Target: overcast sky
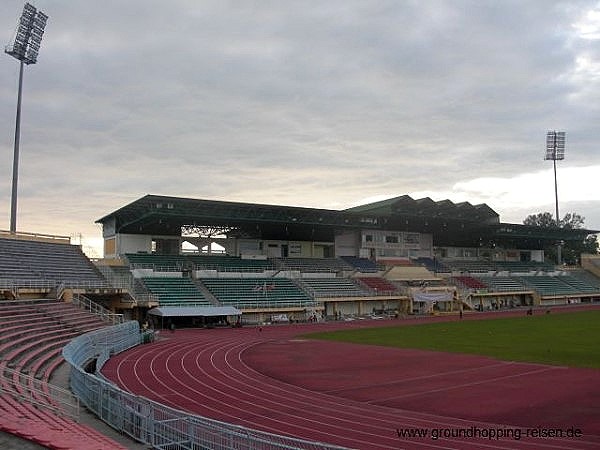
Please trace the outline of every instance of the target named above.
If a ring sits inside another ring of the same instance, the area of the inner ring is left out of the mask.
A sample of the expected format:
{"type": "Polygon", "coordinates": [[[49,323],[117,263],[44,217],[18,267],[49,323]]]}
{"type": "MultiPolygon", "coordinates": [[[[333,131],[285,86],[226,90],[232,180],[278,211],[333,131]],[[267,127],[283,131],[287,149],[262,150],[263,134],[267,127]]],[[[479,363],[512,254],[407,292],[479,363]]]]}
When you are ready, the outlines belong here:
{"type": "MultiPolygon", "coordinates": [[[[25,67],[19,181],[18,230],[66,235],[82,233],[85,246],[98,241],[102,233],[95,220],[146,194],[338,209],[401,195],[488,204],[504,222],[521,223],[527,215],[546,211],[554,213],[554,181],[551,161],[544,161],[546,130],[564,130],[567,134],[566,158],[557,164],[560,215],[575,211],[585,217],[585,228],[600,229],[600,154],[598,147],[600,116],[600,1],[447,0],[329,1],[79,1],[39,0],[32,3],[49,17],[37,64],[25,67]]],[[[9,229],[13,147],[19,64],[5,53],[0,60],[0,229],[9,229]]],[[[24,1],[0,0],[0,42],[10,44],[24,1]]]]}

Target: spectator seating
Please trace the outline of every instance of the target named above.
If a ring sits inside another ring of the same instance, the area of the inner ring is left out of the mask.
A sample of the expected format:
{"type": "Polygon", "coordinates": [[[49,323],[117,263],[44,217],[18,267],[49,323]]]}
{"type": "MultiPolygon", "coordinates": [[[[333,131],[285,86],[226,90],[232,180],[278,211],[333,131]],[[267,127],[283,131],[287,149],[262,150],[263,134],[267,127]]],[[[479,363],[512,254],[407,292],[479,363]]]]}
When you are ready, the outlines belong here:
{"type": "Polygon", "coordinates": [[[91,313],[80,310],[74,305],[52,300],[0,300],[0,430],[54,449],[71,448],[86,449],[123,449],[121,445],[93,429],[78,423],[62,412],[51,391],[48,382],[54,372],[62,362],[62,347],[72,338],[84,332],[100,328],[105,324],[91,313]]]}
{"type": "Polygon", "coordinates": [[[314,302],[311,298],[289,279],[282,278],[258,277],[256,278],[205,278],[200,281],[222,305],[230,305],[239,308],[251,308],[275,306],[280,307],[290,307],[313,306],[314,302]]]}
{"type": "Polygon", "coordinates": [[[554,270],[553,264],[531,261],[496,261],[494,263],[497,271],[507,271],[513,273],[521,273],[542,271],[545,272],[550,272],[554,270]]]}
{"type": "Polygon", "coordinates": [[[454,273],[477,274],[483,274],[497,272],[519,273],[536,272],[550,272],[554,270],[554,266],[552,264],[533,261],[499,261],[477,260],[467,260],[449,259],[447,258],[442,261],[430,258],[421,257],[414,260],[415,263],[426,267],[431,271],[435,273],[454,273]]]}
{"type": "MultiPolygon", "coordinates": [[[[596,293],[600,294],[600,287],[591,283],[598,280],[592,274],[586,275],[585,271],[581,271],[577,274],[582,278],[570,275],[541,275],[519,276],[484,276],[472,277],[479,282],[488,287],[490,292],[537,291],[541,296],[562,295],[572,295],[596,293]]],[[[454,277],[453,279],[460,280],[464,280],[471,277],[454,277]]]]}
{"type": "Polygon", "coordinates": [[[275,260],[276,268],[283,270],[294,270],[307,273],[332,272],[331,273],[354,270],[354,268],[343,260],[339,258],[303,258],[290,257],[286,258],[276,258],[275,260]]]}
{"type": "Polygon", "coordinates": [[[73,305],[62,302],[42,299],[43,300],[9,301],[0,302],[1,322],[2,326],[0,333],[0,354],[3,362],[10,366],[19,368],[37,377],[41,377],[46,367],[40,362],[37,356],[46,358],[50,355],[42,355],[41,348],[50,353],[60,348],[72,338],[80,334],[97,329],[104,326],[104,322],[96,316],[80,309],[73,305]],[[30,365],[36,365],[36,370],[32,372],[30,365]],[[36,356],[37,351],[41,353],[36,356]]]}
{"type": "Polygon", "coordinates": [[[3,392],[0,396],[0,430],[39,444],[45,448],[58,449],[103,450],[118,450],[126,448],[114,440],[103,435],[94,429],[79,423],[72,419],[38,407],[31,403],[20,401],[10,394],[10,387],[3,383],[2,388],[3,392]]]}
{"type": "Polygon", "coordinates": [[[383,295],[398,294],[398,288],[394,284],[383,278],[379,277],[357,277],[356,279],[361,283],[368,289],[372,290],[378,295],[383,295]]]}
{"type": "Polygon", "coordinates": [[[523,283],[516,278],[507,276],[480,276],[476,278],[482,283],[488,286],[488,289],[492,292],[505,292],[526,291],[530,291],[530,288],[524,287],[523,283]]]}
{"type": "Polygon", "coordinates": [[[586,280],[575,277],[570,274],[568,275],[562,275],[556,276],[559,280],[571,286],[581,293],[600,293],[599,288],[590,283],[586,280]]]}
{"type": "Polygon", "coordinates": [[[108,283],[90,260],[85,256],[80,247],[64,243],[14,239],[10,238],[0,238],[0,279],[9,280],[16,286],[31,284],[31,282],[40,281],[52,283],[56,285],[61,283],[66,287],[109,287],[108,283]]]}
{"type": "Polygon", "coordinates": [[[454,273],[467,273],[471,274],[496,272],[496,267],[493,263],[489,261],[477,260],[460,260],[446,259],[442,262],[454,273]]]}
{"type": "Polygon", "coordinates": [[[346,278],[304,278],[299,282],[316,298],[345,297],[359,297],[373,294],[362,289],[350,279],[346,278]]]}
{"type": "Polygon", "coordinates": [[[340,258],[356,270],[362,273],[375,273],[381,270],[377,263],[367,258],[363,258],[351,256],[344,256],[340,258]]]}
{"type": "Polygon", "coordinates": [[[451,278],[451,282],[452,281],[460,287],[468,289],[473,289],[477,290],[482,289],[487,289],[488,285],[483,282],[482,280],[468,276],[456,276],[451,278]]]}
{"type": "Polygon", "coordinates": [[[568,274],[572,277],[576,279],[584,282],[588,285],[600,290],[600,278],[599,278],[590,272],[580,269],[576,269],[574,270],[570,270],[568,274]]]}
{"type": "Polygon", "coordinates": [[[543,275],[541,276],[523,276],[518,278],[523,284],[537,291],[543,296],[571,295],[575,295],[581,292],[580,290],[564,281],[564,277],[543,275]]]}
{"type": "Polygon", "coordinates": [[[273,269],[273,265],[272,261],[265,259],[247,259],[236,256],[220,255],[201,255],[197,254],[183,255],[162,255],[142,253],[126,254],[126,258],[132,268],[147,268],[156,271],[210,270],[215,270],[219,272],[262,272],[273,269]]]}
{"type": "Polygon", "coordinates": [[[181,255],[162,255],[146,253],[137,253],[133,254],[129,253],[124,256],[132,269],[139,268],[151,269],[155,271],[183,271],[187,260],[181,255]]]}
{"type": "Polygon", "coordinates": [[[191,279],[182,277],[145,277],[141,280],[150,293],[158,296],[160,306],[212,306],[212,304],[197,287],[191,279]]]}
{"type": "Polygon", "coordinates": [[[272,261],[267,259],[261,259],[243,258],[235,256],[221,255],[191,255],[187,257],[191,262],[196,270],[216,270],[219,272],[255,272],[260,273],[274,268],[272,261]]]}

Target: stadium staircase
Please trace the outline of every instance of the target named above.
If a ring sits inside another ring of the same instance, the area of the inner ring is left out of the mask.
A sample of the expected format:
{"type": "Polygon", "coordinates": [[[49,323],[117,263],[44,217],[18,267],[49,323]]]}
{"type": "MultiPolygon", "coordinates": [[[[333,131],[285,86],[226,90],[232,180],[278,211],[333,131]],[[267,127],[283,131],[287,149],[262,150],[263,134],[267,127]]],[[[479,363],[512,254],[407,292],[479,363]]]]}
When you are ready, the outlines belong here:
{"type": "Polygon", "coordinates": [[[118,443],[95,430],[77,422],[78,406],[76,399],[68,392],[50,384],[53,375],[63,362],[62,349],[71,339],[82,334],[105,326],[104,322],[96,316],[73,305],[56,300],[39,299],[35,300],[0,300],[0,430],[34,442],[47,448],[60,450],[64,449],[103,450],[124,448],[118,443]]]}

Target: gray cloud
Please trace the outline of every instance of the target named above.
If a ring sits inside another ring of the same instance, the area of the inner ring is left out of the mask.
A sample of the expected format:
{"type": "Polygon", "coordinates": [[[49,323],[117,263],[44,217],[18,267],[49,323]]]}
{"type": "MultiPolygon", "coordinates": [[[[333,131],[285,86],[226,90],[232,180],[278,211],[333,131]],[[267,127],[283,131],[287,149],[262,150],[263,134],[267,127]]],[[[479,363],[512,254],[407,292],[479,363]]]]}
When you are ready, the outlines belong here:
{"type": "MultiPolygon", "coordinates": [[[[61,227],[59,209],[65,207],[72,232],[98,233],[92,221],[146,193],[342,208],[367,197],[424,191],[444,193],[457,182],[482,177],[509,177],[548,168],[543,159],[545,130],[567,129],[568,155],[562,166],[600,165],[595,139],[600,100],[600,51],[593,33],[583,33],[581,23],[590,26],[587,12],[600,6],[586,1],[490,1],[262,2],[182,1],[75,2],[40,0],[35,5],[50,16],[37,65],[26,67],[22,135],[20,190],[20,228],[51,231],[61,227]]],[[[0,59],[0,151],[5,162],[0,165],[0,202],[9,210],[17,62],[6,55],[0,59]]],[[[9,42],[23,3],[5,0],[0,23],[5,42],[9,42]]],[[[7,229],[8,212],[0,225],[7,229]]]]}

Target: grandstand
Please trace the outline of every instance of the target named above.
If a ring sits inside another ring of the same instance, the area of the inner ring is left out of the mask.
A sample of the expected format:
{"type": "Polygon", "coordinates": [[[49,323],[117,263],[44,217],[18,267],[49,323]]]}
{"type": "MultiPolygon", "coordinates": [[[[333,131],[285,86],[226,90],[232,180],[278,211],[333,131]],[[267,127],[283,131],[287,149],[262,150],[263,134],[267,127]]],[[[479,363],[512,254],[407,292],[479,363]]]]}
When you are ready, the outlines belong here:
{"type": "MultiPolygon", "coordinates": [[[[147,195],[98,220],[105,231],[105,256],[125,262],[136,280],[157,276],[159,272],[167,272],[169,276],[191,278],[212,305],[222,304],[221,296],[228,283],[235,289],[244,277],[265,278],[269,287],[275,278],[287,278],[328,316],[344,310],[345,314],[354,315],[373,309],[368,305],[383,293],[398,296],[397,307],[406,312],[413,311],[410,299],[413,288],[425,286],[426,290],[457,290],[456,303],[495,305],[508,303],[523,306],[557,301],[556,291],[551,295],[538,283],[526,283],[518,277],[560,275],[561,271],[545,261],[541,247],[545,241],[582,239],[593,230],[549,230],[530,226],[501,223],[498,215],[489,206],[411,198],[404,196],[340,211],[147,195]],[[211,237],[215,227],[220,230],[218,243],[226,249],[224,254],[210,255],[211,237]],[[393,284],[382,289],[357,279],[363,273],[393,284]],[[201,243],[207,253],[183,251],[183,242],[201,243]]],[[[273,305],[303,309],[307,301],[291,294],[286,300],[269,301],[270,308],[263,318],[271,316],[273,305]]],[[[245,287],[233,298],[231,293],[224,299],[227,304],[259,305],[245,287]]],[[[587,286],[581,285],[578,301],[592,301],[596,298],[587,286]]],[[[262,320],[253,306],[244,317],[262,320]]],[[[572,302],[571,293],[563,290],[562,302],[572,302]]],[[[137,280],[137,296],[144,292],[137,280]]],[[[446,303],[445,307],[456,310],[457,305],[446,303]]]]}
{"type": "MultiPolygon", "coordinates": [[[[146,196],[100,219],[105,241],[105,259],[92,263],[68,238],[21,233],[0,233],[0,285],[3,328],[0,332],[0,357],[7,412],[0,426],[16,434],[27,434],[7,418],[12,414],[30,414],[29,421],[41,421],[40,429],[60,409],[48,395],[52,375],[61,362],[61,348],[81,333],[101,330],[109,316],[150,322],[152,327],[165,327],[165,320],[178,326],[201,326],[258,324],[284,317],[296,321],[349,319],[377,314],[436,314],[600,301],[600,263],[588,259],[579,269],[556,267],[544,260],[542,245],[545,241],[581,239],[592,230],[546,230],[535,227],[500,223],[498,216],[489,206],[418,200],[405,196],[342,211],[213,201],[156,196],[146,196]],[[211,236],[202,234],[202,227],[220,230],[219,244],[225,248],[225,254],[211,254],[211,236]],[[14,404],[26,395],[36,400],[24,412],[14,404]],[[195,253],[183,248],[183,242],[206,242],[195,253]],[[191,228],[198,232],[198,237],[188,236],[191,228]]],[[[102,438],[90,433],[85,439],[99,439],[96,448],[103,448],[102,438]]]]}

